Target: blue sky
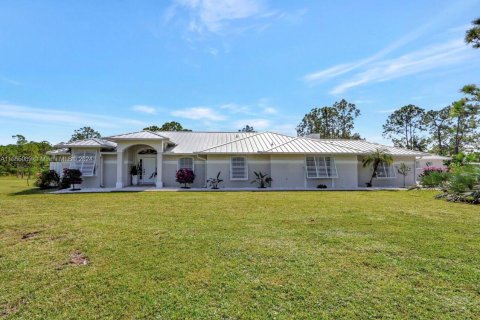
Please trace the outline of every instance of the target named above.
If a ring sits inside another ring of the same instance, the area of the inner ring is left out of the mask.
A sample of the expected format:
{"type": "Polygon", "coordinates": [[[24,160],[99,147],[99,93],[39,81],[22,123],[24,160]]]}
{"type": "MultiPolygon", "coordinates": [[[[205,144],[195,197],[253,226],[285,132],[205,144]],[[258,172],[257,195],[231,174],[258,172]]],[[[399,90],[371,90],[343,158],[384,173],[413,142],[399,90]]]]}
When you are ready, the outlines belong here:
{"type": "Polygon", "coordinates": [[[139,130],[148,125],[174,120],[193,130],[238,130],[247,123],[258,129],[293,134],[303,115],[313,107],[329,105],[343,98],[356,103],[363,113],[357,121],[356,131],[369,140],[382,142],[382,125],[391,110],[410,103],[426,108],[439,109],[460,98],[459,89],[466,83],[479,83],[480,52],[464,45],[463,36],[471,21],[480,15],[480,1],[276,1],[258,0],[106,1],[41,1],[1,0],[0,5],[0,144],[13,143],[13,134],[24,134],[29,140],[47,140],[55,143],[68,140],[74,129],[88,125],[107,135],[139,130]]]}

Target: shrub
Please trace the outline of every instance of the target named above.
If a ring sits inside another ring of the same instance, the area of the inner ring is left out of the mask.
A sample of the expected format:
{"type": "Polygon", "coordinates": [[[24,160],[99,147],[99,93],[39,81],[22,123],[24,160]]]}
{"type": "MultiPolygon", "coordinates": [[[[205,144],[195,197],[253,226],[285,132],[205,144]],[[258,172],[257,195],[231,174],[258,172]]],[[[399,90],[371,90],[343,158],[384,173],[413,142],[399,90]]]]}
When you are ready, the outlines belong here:
{"type": "Polygon", "coordinates": [[[59,187],[58,186],[60,182],[60,177],[56,171],[54,170],[45,170],[40,173],[37,174],[37,178],[35,182],[35,186],[39,187],[41,189],[46,189],[50,188],[59,187]]]}
{"type": "Polygon", "coordinates": [[[75,184],[81,184],[83,181],[82,177],[81,179],[82,174],[80,170],[76,169],[67,169],[67,168],[63,170],[63,175],[61,180],[60,187],[61,189],[65,189],[70,187],[71,184],[72,186],[72,190],[78,190],[80,189],[75,189],[75,184]]]}
{"type": "Polygon", "coordinates": [[[195,176],[195,175],[193,171],[189,169],[183,168],[184,169],[179,169],[176,173],[176,180],[179,184],[180,183],[185,185],[181,188],[187,188],[187,184],[190,184],[194,182],[195,176]]]}
{"type": "Polygon", "coordinates": [[[476,185],[480,182],[480,169],[470,165],[464,165],[466,166],[456,167],[452,168],[451,176],[449,180],[448,187],[449,192],[457,193],[461,193],[473,190],[476,185]]]}
{"type": "Polygon", "coordinates": [[[321,184],[317,185],[317,188],[320,189],[326,189],[327,187],[328,186],[324,184],[321,184]]]}
{"type": "Polygon", "coordinates": [[[438,187],[442,187],[445,182],[449,179],[449,174],[445,168],[439,167],[430,166],[423,168],[423,172],[419,175],[420,183],[423,187],[435,188],[438,187]]]}
{"type": "Polygon", "coordinates": [[[218,185],[224,180],[220,179],[221,172],[218,172],[216,178],[208,178],[207,180],[207,184],[213,189],[219,189],[218,185]]]}
{"type": "Polygon", "coordinates": [[[257,172],[253,171],[256,178],[250,183],[257,183],[259,188],[266,188],[267,186],[271,186],[271,184],[273,181],[273,179],[268,175],[270,174],[263,174],[261,171],[257,172]]]}

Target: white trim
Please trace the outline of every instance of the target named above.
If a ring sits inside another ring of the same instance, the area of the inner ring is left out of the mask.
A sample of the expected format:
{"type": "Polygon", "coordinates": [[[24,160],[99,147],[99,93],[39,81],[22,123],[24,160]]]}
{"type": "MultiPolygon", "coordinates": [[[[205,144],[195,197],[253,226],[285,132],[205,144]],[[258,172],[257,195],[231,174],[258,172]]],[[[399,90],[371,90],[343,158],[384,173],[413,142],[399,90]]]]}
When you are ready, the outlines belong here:
{"type": "Polygon", "coordinates": [[[194,173],[195,171],[195,159],[192,157],[180,157],[179,159],[178,157],[177,164],[177,171],[182,168],[180,168],[180,163],[181,159],[191,159],[192,161],[192,167],[191,169],[194,173]]]}
{"type": "Polygon", "coordinates": [[[338,178],[338,172],[337,170],[335,158],[331,156],[317,155],[306,155],[304,160],[306,176],[307,179],[333,179],[338,178]],[[309,158],[313,158],[315,165],[316,176],[315,177],[309,176],[307,160],[309,158]],[[319,176],[319,170],[320,166],[319,161],[320,158],[323,158],[323,164],[322,169],[325,169],[326,176],[319,176]],[[330,166],[327,166],[327,158],[329,158],[330,164],[330,166]],[[333,172],[335,173],[332,175],[329,174],[329,170],[331,174],[333,172]]]}
{"type": "Polygon", "coordinates": [[[245,156],[232,156],[230,159],[230,180],[233,181],[243,181],[248,180],[248,164],[247,157],[245,156]],[[232,175],[232,164],[233,158],[243,158],[244,160],[245,166],[244,170],[245,176],[245,178],[233,178],[232,175]]]}

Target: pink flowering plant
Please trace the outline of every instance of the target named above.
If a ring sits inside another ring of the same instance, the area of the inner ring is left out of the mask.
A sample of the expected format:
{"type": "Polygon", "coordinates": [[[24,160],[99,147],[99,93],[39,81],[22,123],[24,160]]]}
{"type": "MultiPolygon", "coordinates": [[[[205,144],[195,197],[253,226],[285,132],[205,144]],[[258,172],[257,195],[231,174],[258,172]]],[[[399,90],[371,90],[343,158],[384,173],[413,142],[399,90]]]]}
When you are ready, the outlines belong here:
{"type": "Polygon", "coordinates": [[[194,182],[195,176],[194,172],[192,170],[184,168],[180,169],[176,172],[176,180],[179,184],[180,183],[185,185],[181,188],[188,188],[187,185],[187,184],[191,184],[194,182]]]}
{"type": "Polygon", "coordinates": [[[450,174],[448,171],[448,168],[444,167],[431,166],[423,167],[423,172],[419,176],[420,180],[420,184],[424,187],[433,188],[437,188],[441,187],[448,181],[450,174]]]}

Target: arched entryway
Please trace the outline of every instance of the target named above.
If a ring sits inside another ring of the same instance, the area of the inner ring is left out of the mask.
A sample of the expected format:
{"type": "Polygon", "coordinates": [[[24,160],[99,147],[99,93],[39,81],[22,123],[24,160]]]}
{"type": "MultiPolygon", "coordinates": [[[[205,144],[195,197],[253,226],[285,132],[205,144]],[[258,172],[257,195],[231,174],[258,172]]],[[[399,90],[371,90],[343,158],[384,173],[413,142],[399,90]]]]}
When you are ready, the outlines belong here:
{"type": "Polygon", "coordinates": [[[156,183],[157,169],[157,151],[149,147],[143,147],[138,151],[134,157],[134,162],[133,166],[136,166],[137,172],[138,172],[137,183],[132,182],[133,185],[139,184],[140,185],[152,185],[156,183]]]}

